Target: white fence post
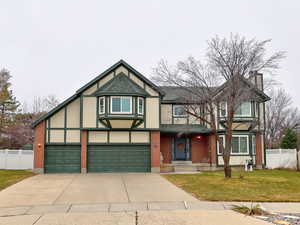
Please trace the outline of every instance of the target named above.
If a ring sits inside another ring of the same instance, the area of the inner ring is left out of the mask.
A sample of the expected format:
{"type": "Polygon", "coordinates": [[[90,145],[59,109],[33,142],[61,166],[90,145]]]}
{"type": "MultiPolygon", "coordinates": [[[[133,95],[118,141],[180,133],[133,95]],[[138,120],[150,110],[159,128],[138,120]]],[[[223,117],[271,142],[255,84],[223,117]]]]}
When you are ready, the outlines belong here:
{"type": "Polygon", "coordinates": [[[0,169],[33,169],[33,150],[12,150],[7,149],[3,150],[0,150],[0,169]]]}

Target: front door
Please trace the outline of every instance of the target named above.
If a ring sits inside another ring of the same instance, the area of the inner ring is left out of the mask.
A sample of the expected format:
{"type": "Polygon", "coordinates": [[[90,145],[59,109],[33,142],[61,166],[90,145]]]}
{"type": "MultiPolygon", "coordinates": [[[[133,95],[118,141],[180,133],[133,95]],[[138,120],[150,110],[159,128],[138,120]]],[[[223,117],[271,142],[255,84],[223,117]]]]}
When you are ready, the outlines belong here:
{"type": "Polygon", "coordinates": [[[186,138],[175,138],[175,144],[174,148],[175,147],[174,151],[175,153],[175,160],[187,160],[187,155],[186,142],[186,138]]]}

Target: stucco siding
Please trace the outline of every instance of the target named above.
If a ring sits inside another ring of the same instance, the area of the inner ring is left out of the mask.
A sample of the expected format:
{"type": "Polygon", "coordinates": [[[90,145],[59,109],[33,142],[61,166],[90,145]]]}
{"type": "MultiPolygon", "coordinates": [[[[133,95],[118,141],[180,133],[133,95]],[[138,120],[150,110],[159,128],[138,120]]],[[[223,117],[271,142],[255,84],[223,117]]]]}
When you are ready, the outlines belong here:
{"type": "Polygon", "coordinates": [[[64,128],[65,111],[65,108],[62,109],[53,115],[50,119],[50,128],[64,128]]]}
{"type": "Polygon", "coordinates": [[[131,142],[134,143],[149,143],[149,132],[131,132],[131,142]]]}
{"type": "Polygon", "coordinates": [[[97,90],[97,84],[95,84],[83,92],[84,95],[89,95],[93,93],[97,90]]]}
{"type": "Polygon", "coordinates": [[[79,128],[80,126],[80,98],[78,98],[67,106],[67,128],[79,128]]]}
{"type": "Polygon", "coordinates": [[[80,141],[80,130],[67,130],[66,133],[66,142],[69,143],[79,143],[80,141]]]}
{"type": "Polygon", "coordinates": [[[108,140],[108,132],[106,131],[90,131],[89,134],[89,140],[88,138],[89,143],[106,143],[108,140]]]}
{"type": "Polygon", "coordinates": [[[63,143],[64,141],[64,130],[50,130],[50,143],[63,143]]]}
{"type": "Polygon", "coordinates": [[[161,104],[161,123],[164,124],[171,124],[172,122],[172,104],[161,104]]]}
{"type": "Polygon", "coordinates": [[[100,88],[102,86],[109,81],[114,77],[114,73],[113,72],[109,74],[104,77],[100,80],[99,81],[98,83],[100,88]]]}
{"type": "Polygon", "coordinates": [[[129,143],[129,132],[125,131],[124,132],[122,131],[111,131],[110,133],[109,131],[110,139],[110,143],[129,143]]]}
{"type": "Polygon", "coordinates": [[[179,118],[174,118],[174,124],[187,124],[187,118],[185,117],[186,118],[181,118],[177,117],[179,118]]]}
{"type": "Polygon", "coordinates": [[[144,82],[138,78],[138,77],[131,73],[130,74],[130,79],[134,81],[136,84],[143,88],[144,86],[144,82]]]}
{"type": "Polygon", "coordinates": [[[159,93],[154,90],[154,89],[147,85],[145,85],[145,89],[147,93],[148,92],[151,96],[159,96],[159,93]]]}
{"type": "Polygon", "coordinates": [[[115,73],[116,75],[122,72],[126,74],[127,75],[128,75],[128,71],[125,67],[121,66],[119,66],[115,71],[115,73]]]}
{"type": "MultiPolygon", "coordinates": [[[[239,165],[244,166],[245,162],[246,159],[250,159],[252,157],[246,155],[242,155],[240,156],[231,156],[230,159],[230,165],[239,165]]],[[[224,165],[223,157],[222,156],[218,156],[218,164],[220,165],[224,165]]],[[[253,161],[255,162],[255,157],[253,157],[253,161]]]]}
{"type": "Polygon", "coordinates": [[[188,115],[188,119],[189,119],[188,123],[191,124],[200,124],[200,120],[196,117],[192,115],[188,115]]]}
{"type": "Polygon", "coordinates": [[[146,128],[159,128],[159,106],[159,98],[146,98],[146,128]]]}
{"type": "Polygon", "coordinates": [[[95,128],[96,126],[96,104],[97,98],[95,97],[84,97],[83,100],[83,108],[82,106],[83,112],[83,127],[88,128],[95,128]]]}
{"type": "Polygon", "coordinates": [[[133,121],[134,120],[110,120],[110,121],[112,128],[131,128],[133,121]]]}

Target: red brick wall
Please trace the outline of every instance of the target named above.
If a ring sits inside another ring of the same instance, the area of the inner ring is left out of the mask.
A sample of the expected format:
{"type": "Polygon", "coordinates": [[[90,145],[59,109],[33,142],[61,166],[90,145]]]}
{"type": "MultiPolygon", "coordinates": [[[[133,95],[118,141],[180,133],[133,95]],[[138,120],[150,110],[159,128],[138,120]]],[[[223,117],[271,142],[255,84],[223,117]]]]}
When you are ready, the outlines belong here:
{"type": "Polygon", "coordinates": [[[81,132],[81,169],[86,169],[87,167],[87,132],[88,131],[84,130],[82,131],[81,132]]]}
{"type": "Polygon", "coordinates": [[[160,131],[151,131],[151,167],[160,167],[160,131]]]}
{"type": "Polygon", "coordinates": [[[46,122],[45,121],[41,121],[35,128],[34,132],[34,136],[35,134],[33,147],[34,151],[34,169],[43,168],[44,168],[44,160],[45,142],[45,126],[46,122]]]}
{"type": "Polygon", "coordinates": [[[216,137],[215,135],[211,135],[209,136],[210,142],[210,148],[211,154],[210,159],[212,164],[216,164],[217,150],[217,144],[216,137]]]}
{"type": "Polygon", "coordinates": [[[256,156],[255,158],[256,162],[256,166],[261,167],[262,165],[262,156],[263,158],[262,149],[262,145],[261,136],[262,135],[258,134],[256,136],[256,156]]]}
{"type": "Polygon", "coordinates": [[[170,164],[172,160],[172,136],[168,135],[162,135],[160,141],[160,150],[162,154],[163,158],[163,163],[165,163],[170,164]]]}
{"type": "Polygon", "coordinates": [[[198,136],[192,136],[191,139],[191,150],[192,162],[195,163],[208,163],[210,162],[209,149],[209,137],[207,136],[201,136],[201,139],[197,139],[196,137],[198,136]]]}

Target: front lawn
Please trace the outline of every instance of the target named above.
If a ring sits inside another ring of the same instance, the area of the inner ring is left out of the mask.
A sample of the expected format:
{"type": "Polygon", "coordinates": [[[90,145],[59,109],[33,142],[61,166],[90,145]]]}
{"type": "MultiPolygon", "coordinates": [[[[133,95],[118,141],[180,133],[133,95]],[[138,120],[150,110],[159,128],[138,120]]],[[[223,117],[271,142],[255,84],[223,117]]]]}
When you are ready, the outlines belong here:
{"type": "Polygon", "coordinates": [[[272,201],[277,202],[281,201],[288,202],[300,202],[300,172],[280,170],[259,170],[252,172],[243,172],[244,177],[243,179],[239,178],[239,171],[233,171],[233,178],[225,180],[223,171],[209,172],[205,172],[197,174],[166,174],[162,176],[176,185],[195,196],[197,198],[201,200],[222,201],[272,201]]]}
{"type": "Polygon", "coordinates": [[[0,170],[0,190],[1,190],[24,179],[35,175],[33,172],[24,170],[0,170]]]}

